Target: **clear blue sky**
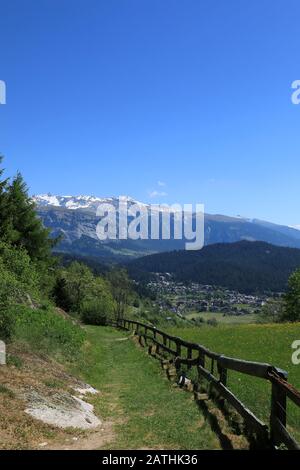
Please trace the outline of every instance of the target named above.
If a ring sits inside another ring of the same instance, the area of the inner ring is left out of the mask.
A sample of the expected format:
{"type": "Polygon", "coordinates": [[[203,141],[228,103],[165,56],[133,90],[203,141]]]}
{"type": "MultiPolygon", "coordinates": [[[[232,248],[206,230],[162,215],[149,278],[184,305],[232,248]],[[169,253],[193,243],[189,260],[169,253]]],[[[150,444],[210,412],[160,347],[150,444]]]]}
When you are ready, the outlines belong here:
{"type": "Polygon", "coordinates": [[[115,195],[128,194],[140,200],[158,202],[204,203],[207,212],[256,217],[286,224],[300,224],[300,107],[291,104],[291,82],[300,78],[300,35],[299,30],[300,4],[298,0],[139,0],[2,0],[0,14],[0,79],[7,83],[7,104],[0,107],[0,152],[5,155],[5,166],[9,175],[20,169],[29,185],[31,193],[115,195]]]}

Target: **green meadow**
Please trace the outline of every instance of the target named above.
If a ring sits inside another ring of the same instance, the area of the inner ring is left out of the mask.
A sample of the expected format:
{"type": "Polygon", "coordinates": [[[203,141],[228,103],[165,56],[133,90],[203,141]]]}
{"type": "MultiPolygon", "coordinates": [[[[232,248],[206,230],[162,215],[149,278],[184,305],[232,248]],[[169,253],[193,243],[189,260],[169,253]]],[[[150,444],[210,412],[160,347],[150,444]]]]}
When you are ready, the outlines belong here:
{"type": "Polygon", "coordinates": [[[223,324],[242,324],[257,323],[257,314],[233,315],[225,315],[220,312],[191,312],[184,316],[189,320],[202,318],[204,321],[211,320],[215,319],[218,323],[223,324]]]}
{"type": "MultiPolygon", "coordinates": [[[[287,323],[285,324],[256,324],[208,326],[189,328],[169,328],[169,332],[184,339],[202,344],[212,350],[232,357],[261,362],[265,362],[288,371],[288,380],[300,390],[300,365],[293,365],[291,358],[293,351],[291,345],[296,340],[300,340],[300,323],[287,323]]],[[[266,422],[268,422],[270,411],[271,387],[268,381],[241,374],[233,371],[229,371],[228,380],[228,386],[256,415],[266,422]]],[[[300,436],[300,410],[294,405],[288,401],[287,416],[287,422],[290,429],[299,440],[300,436]]]]}

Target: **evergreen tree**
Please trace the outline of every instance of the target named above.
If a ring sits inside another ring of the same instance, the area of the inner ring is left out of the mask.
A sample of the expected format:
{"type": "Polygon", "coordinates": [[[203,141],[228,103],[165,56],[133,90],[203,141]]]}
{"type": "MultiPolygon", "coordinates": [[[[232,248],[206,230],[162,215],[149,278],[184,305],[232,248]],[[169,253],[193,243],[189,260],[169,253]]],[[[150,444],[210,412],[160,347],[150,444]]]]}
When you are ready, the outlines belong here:
{"type": "Polygon", "coordinates": [[[13,179],[7,190],[8,204],[10,215],[11,230],[9,235],[11,243],[16,246],[24,247],[32,259],[39,260],[45,260],[49,258],[51,249],[53,242],[49,237],[49,230],[44,228],[41,221],[38,217],[35,210],[35,205],[28,195],[28,189],[20,173],[18,173],[13,179]]]}
{"type": "MultiPolygon", "coordinates": [[[[11,224],[10,211],[7,191],[9,184],[9,178],[3,179],[2,180],[4,169],[0,168],[0,239],[10,241],[11,231],[11,224]]],[[[3,156],[0,156],[0,165],[3,160],[3,156]]]]}
{"type": "Polygon", "coordinates": [[[60,276],[57,279],[52,292],[53,300],[54,300],[56,305],[64,310],[68,312],[72,309],[72,299],[70,293],[69,294],[67,283],[65,278],[60,276]]]}

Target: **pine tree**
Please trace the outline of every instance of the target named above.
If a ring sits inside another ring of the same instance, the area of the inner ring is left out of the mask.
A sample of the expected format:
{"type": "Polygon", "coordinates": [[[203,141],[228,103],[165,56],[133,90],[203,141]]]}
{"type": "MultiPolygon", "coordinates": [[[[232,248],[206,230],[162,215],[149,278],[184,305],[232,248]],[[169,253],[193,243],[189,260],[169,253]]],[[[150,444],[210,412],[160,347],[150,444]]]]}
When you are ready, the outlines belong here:
{"type": "Polygon", "coordinates": [[[72,299],[68,289],[67,283],[65,278],[60,276],[56,278],[56,281],[52,292],[52,296],[57,306],[68,312],[72,309],[72,299]]]}
{"type": "Polygon", "coordinates": [[[49,259],[51,249],[53,242],[49,237],[49,230],[44,228],[41,221],[38,217],[35,210],[35,205],[28,195],[28,189],[26,184],[23,179],[22,175],[19,172],[14,178],[7,190],[8,200],[8,205],[10,212],[10,221],[11,225],[10,240],[13,245],[23,247],[25,248],[32,259],[37,260],[49,259]]]}
{"type": "MultiPolygon", "coordinates": [[[[11,225],[10,210],[8,196],[7,191],[9,184],[9,178],[3,179],[2,178],[4,171],[4,169],[0,168],[0,237],[2,240],[9,241],[11,237],[11,225]]],[[[4,157],[0,156],[0,163],[1,165],[4,157]]]]}

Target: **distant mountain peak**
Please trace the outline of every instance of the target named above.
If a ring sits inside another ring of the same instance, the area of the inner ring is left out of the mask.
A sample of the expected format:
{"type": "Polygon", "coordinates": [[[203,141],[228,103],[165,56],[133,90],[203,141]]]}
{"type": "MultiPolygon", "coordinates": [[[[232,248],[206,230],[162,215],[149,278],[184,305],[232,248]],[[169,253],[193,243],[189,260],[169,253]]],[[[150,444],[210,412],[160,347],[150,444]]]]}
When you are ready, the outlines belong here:
{"type": "MultiPolygon", "coordinates": [[[[45,194],[33,195],[32,199],[36,204],[38,208],[53,207],[58,207],[71,210],[83,209],[95,212],[99,204],[103,203],[112,204],[117,209],[120,202],[125,202],[129,205],[137,204],[141,207],[150,208],[149,204],[141,202],[128,195],[123,195],[108,197],[99,197],[92,195],[78,195],[74,196],[70,195],[54,195],[50,193],[45,194]]],[[[157,205],[162,213],[169,210],[167,207],[157,205]]]]}
{"type": "Polygon", "coordinates": [[[94,211],[100,203],[109,203],[115,206],[118,202],[119,198],[123,201],[131,203],[139,203],[130,196],[124,195],[117,197],[99,197],[92,195],[78,195],[74,196],[70,195],[53,195],[50,193],[45,194],[35,195],[31,196],[33,200],[39,208],[44,207],[59,207],[72,210],[83,209],[89,209],[94,211]]]}

